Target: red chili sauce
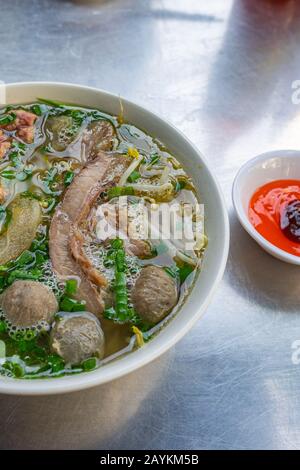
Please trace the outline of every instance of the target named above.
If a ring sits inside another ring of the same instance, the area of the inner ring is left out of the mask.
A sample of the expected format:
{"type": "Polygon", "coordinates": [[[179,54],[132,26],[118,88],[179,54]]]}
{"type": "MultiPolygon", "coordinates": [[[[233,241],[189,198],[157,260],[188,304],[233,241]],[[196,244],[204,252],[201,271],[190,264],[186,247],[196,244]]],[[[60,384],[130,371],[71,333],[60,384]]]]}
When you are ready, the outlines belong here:
{"type": "Polygon", "coordinates": [[[250,201],[249,208],[249,218],[252,224],[259,233],[267,240],[277,247],[296,256],[300,256],[300,180],[276,180],[261,187],[254,193],[250,201]]]}

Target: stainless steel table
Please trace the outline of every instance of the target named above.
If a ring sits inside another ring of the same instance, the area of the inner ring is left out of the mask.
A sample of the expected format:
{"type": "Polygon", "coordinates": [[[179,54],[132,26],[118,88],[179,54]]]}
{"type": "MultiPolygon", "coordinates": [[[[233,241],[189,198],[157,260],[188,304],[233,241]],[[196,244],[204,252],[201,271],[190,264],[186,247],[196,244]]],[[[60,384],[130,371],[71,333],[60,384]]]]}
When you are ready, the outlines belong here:
{"type": "Polygon", "coordinates": [[[224,190],[231,218],[231,251],[225,277],[205,316],[179,344],[160,359],[139,371],[105,386],[69,395],[37,398],[0,396],[0,447],[14,449],[66,448],[71,449],[152,449],[240,449],[259,448],[292,449],[300,447],[300,366],[292,363],[292,343],[300,337],[299,303],[300,299],[299,269],[275,260],[261,250],[240,227],[233,212],[230,195],[233,178],[240,165],[255,154],[276,148],[300,148],[300,107],[291,102],[292,82],[300,77],[300,4],[295,0],[93,0],[0,0],[0,79],[5,81],[40,80],[68,81],[97,86],[133,99],[167,118],[182,130],[206,155],[224,190]]]}

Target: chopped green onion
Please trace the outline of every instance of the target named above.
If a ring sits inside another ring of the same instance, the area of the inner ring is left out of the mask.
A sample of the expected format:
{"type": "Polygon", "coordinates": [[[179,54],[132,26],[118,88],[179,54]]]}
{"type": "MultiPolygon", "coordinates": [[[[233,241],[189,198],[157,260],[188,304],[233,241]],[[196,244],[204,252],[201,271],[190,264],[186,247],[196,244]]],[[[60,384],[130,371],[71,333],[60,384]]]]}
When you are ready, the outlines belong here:
{"type": "Polygon", "coordinates": [[[86,307],[86,302],[84,301],[79,301],[75,299],[74,300],[71,296],[75,294],[77,290],[77,281],[74,279],[70,279],[66,281],[65,290],[65,291],[60,300],[60,310],[64,311],[65,312],[71,312],[84,311],[86,307]]]}
{"type": "Polygon", "coordinates": [[[0,173],[1,177],[8,179],[15,179],[16,175],[15,171],[11,170],[4,170],[0,173]]]}
{"type": "Polygon", "coordinates": [[[2,126],[10,124],[15,121],[16,117],[16,115],[15,113],[12,113],[8,114],[4,114],[0,115],[0,126],[2,126]]]}
{"type": "Polygon", "coordinates": [[[166,267],[163,269],[172,277],[179,280],[181,284],[183,284],[188,276],[193,272],[194,268],[195,267],[187,263],[181,263],[176,266],[166,267]]]}
{"type": "Polygon", "coordinates": [[[164,269],[167,273],[168,274],[173,278],[175,279],[178,278],[179,274],[179,270],[177,266],[176,267],[174,266],[168,266],[170,267],[165,267],[164,269]]]}
{"type": "Polygon", "coordinates": [[[9,361],[6,361],[2,366],[2,367],[11,372],[14,377],[16,378],[20,378],[24,376],[24,370],[22,366],[18,363],[13,362],[9,361]]]}
{"type": "Polygon", "coordinates": [[[123,240],[119,238],[117,238],[113,240],[112,239],[111,246],[114,250],[121,249],[123,248],[123,240]]]}
{"type": "Polygon", "coordinates": [[[115,273],[115,277],[113,287],[115,298],[114,306],[105,310],[104,317],[117,323],[136,322],[137,317],[133,309],[128,307],[128,299],[127,286],[126,271],[127,267],[123,239],[118,238],[111,241],[111,248],[112,252],[109,257],[114,261],[115,273]]]}
{"type": "Polygon", "coordinates": [[[186,181],[182,179],[178,179],[176,182],[176,184],[175,188],[176,192],[178,192],[186,187],[186,183],[187,183],[186,181]]]}
{"type": "Polygon", "coordinates": [[[64,106],[63,104],[56,101],[42,98],[37,98],[39,102],[40,102],[49,106],[54,107],[64,108],[64,106]]]}
{"type": "Polygon", "coordinates": [[[16,149],[21,151],[25,151],[26,149],[26,144],[25,144],[22,142],[17,141],[13,141],[12,143],[12,147],[16,149]]]}
{"type": "Polygon", "coordinates": [[[85,311],[86,307],[85,306],[85,301],[76,301],[76,300],[66,296],[63,296],[60,302],[60,307],[61,311],[68,312],[74,312],[81,311],[85,311]]]}
{"type": "Polygon", "coordinates": [[[64,176],[64,182],[65,186],[69,186],[72,182],[74,178],[74,176],[75,176],[73,171],[67,171],[64,176]]]}
{"type": "Polygon", "coordinates": [[[41,277],[42,273],[42,271],[38,270],[27,271],[21,270],[16,269],[9,274],[7,281],[8,285],[12,284],[16,279],[29,280],[37,280],[41,277]]]}
{"type": "Polygon", "coordinates": [[[36,258],[35,253],[32,252],[28,250],[26,250],[18,257],[17,262],[18,266],[22,266],[34,263],[34,262],[36,258]]]}
{"type": "Polygon", "coordinates": [[[66,281],[65,289],[65,293],[68,295],[72,295],[76,293],[77,289],[77,283],[76,279],[70,279],[66,281]]]}
{"type": "Polygon", "coordinates": [[[131,183],[133,183],[138,180],[141,176],[140,172],[136,170],[135,170],[129,175],[128,180],[131,183]]]}
{"type": "Polygon", "coordinates": [[[63,360],[60,356],[56,355],[49,355],[47,358],[47,362],[48,364],[51,368],[51,372],[55,373],[59,372],[63,370],[65,366],[65,364],[63,360]]]}
{"type": "Polygon", "coordinates": [[[148,166],[153,166],[155,164],[160,160],[160,156],[156,154],[154,155],[152,155],[149,162],[147,166],[150,167],[148,166]]]}
{"type": "Polygon", "coordinates": [[[187,263],[185,263],[181,266],[179,266],[179,275],[180,281],[182,284],[191,273],[194,269],[194,267],[187,263]]]}
{"type": "Polygon", "coordinates": [[[31,111],[38,116],[41,116],[43,113],[42,107],[40,105],[36,104],[31,106],[31,111]]]}
{"type": "Polygon", "coordinates": [[[20,378],[23,377],[25,372],[23,368],[20,364],[16,363],[14,364],[13,365],[13,372],[16,378],[20,378]]]}
{"type": "Polygon", "coordinates": [[[97,364],[96,358],[92,357],[82,362],[82,364],[81,364],[84,371],[89,371],[95,369],[97,364]]]}
{"type": "Polygon", "coordinates": [[[40,201],[42,197],[42,196],[38,194],[31,191],[23,191],[25,192],[21,193],[21,197],[28,198],[36,199],[36,200],[40,201]]]}
{"type": "Polygon", "coordinates": [[[118,197],[128,195],[134,195],[134,188],[133,188],[130,186],[123,186],[125,187],[120,186],[116,186],[110,189],[109,188],[107,195],[108,195],[108,199],[113,199],[111,198],[118,197]]]}

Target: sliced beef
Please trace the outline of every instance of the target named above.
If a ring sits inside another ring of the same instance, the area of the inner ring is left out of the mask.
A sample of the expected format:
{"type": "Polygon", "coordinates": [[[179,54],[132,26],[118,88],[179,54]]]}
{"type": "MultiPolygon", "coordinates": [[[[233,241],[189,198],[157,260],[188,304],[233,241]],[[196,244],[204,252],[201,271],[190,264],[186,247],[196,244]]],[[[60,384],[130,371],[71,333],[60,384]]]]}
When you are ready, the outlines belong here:
{"type": "Polygon", "coordinates": [[[95,268],[89,258],[85,254],[83,247],[84,243],[84,236],[82,232],[78,228],[74,228],[70,240],[70,246],[71,252],[75,260],[78,262],[82,269],[89,279],[91,281],[96,285],[100,287],[107,287],[107,281],[105,277],[95,268]]]}
{"type": "Polygon", "coordinates": [[[9,137],[0,129],[0,159],[4,157],[6,153],[10,148],[11,146],[11,142],[9,137]]]}
{"type": "Polygon", "coordinates": [[[16,128],[28,126],[33,126],[37,118],[37,116],[33,113],[21,109],[19,110],[13,110],[12,112],[16,114],[17,117],[15,121],[15,122],[11,124],[16,126],[14,127],[16,128]]]}
{"type": "Polygon", "coordinates": [[[95,121],[90,124],[84,133],[82,143],[82,147],[84,158],[84,160],[93,159],[97,156],[100,151],[112,151],[114,141],[116,134],[114,126],[108,121],[104,120],[98,120],[100,121],[95,121]]]}
{"type": "Polygon", "coordinates": [[[5,190],[1,185],[0,187],[0,204],[3,204],[5,202],[6,196],[7,195],[5,190]]]}
{"type": "Polygon", "coordinates": [[[103,313],[105,292],[102,288],[108,283],[100,273],[95,277],[95,272],[83,250],[84,237],[82,231],[92,207],[100,194],[116,184],[123,172],[127,169],[131,162],[131,158],[119,154],[109,155],[105,153],[99,153],[95,159],[87,164],[75,178],[66,192],[62,202],[57,208],[52,220],[50,230],[50,254],[54,270],[61,279],[65,279],[69,277],[76,277],[80,280],[76,297],[86,301],[87,310],[98,315],[103,313]]]}
{"type": "Polygon", "coordinates": [[[34,142],[34,126],[26,126],[18,129],[17,134],[18,137],[25,142],[29,144],[34,142]]]}
{"type": "MultiPolygon", "coordinates": [[[[97,233],[97,237],[104,242],[109,241],[109,238],[115,238],[107,235],[112,232],[119,234],[124,240],[125,251],[129,255],[136,256],[142,259],[152,258],[152,251],[151,244],[146,240],[141,238],[141,234],[145,232],[144,218],[139,217],[139,213],[130,213],[130,210],[133,206],[132,201],[125,196],[125,201],[122,203],[120,198],[107,203],[101,205],[98,212],[96,212],[93,224],[95,226],[97,233]],[[108,232],[101,231],[103,219],[104,219],[110,228],[108,232]],[[97,221],[101,221],[100,230],[97,230],[97,221]]],[[[135,198],[134,207],[138,207],[135,198]]]]}
{"type": "Polygon", "coordinates": [[[16,131],[16,135],[22,140],[28,144],[33,143],[34,139],[34,124],[38,116],[30,112],[21,109],[19,110],[14,110],[10,111],[16,115],[16,119],[11,123],[2,127],[8,131],[13,132],[11,131],[16,131]]]}
{"type": "Polygon", "coordinates": [[[135,309],[143,320],[151,324],[155,324],[162,320],[172,309],[176,305],[178,297],[178,293],[176,284],[173,278],[161,267],[149,265],[143,268],[131,292],[131,298],[135,309]]]}
{"type": "Polygon", "coordinates": [[[71,254],[69,243],[70,243],[70,236],[73,226],[67,213],[61,211],[58,207],[51,222],[49,243],[50,253],[53,269],[62,281],[75,277],[78,281],[78,287],[76,296],[80,300],[85,300],[87,309],[92,312],[97,313],[102,312],[104,307],[104,302],[102,297],[94,286],[86,277],[83,271],[71,254]]]}

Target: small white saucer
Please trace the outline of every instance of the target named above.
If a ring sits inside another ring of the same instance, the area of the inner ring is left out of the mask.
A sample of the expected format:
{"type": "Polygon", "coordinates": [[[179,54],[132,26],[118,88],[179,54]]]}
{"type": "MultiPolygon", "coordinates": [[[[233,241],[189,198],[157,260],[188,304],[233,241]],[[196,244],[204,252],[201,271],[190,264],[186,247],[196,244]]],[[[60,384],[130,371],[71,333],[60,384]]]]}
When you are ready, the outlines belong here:
{"type": "Polygon", "coordinates": [[[265,184],[275,180],[284,179],[300,179],[300,151],[294,150],[281,150],[264,153],[254,158],[245,163],[240,169],[236,176],[233,184],[232,195],[233,203],[240,222],[245,229],[260,246],[270,254],[283,261],[300,266],[300,257],[288,253],[272,244],[259,234],[250,221],[248,217],[248,213],[249,203],[252,196],[257,189],[265,184]]]}

